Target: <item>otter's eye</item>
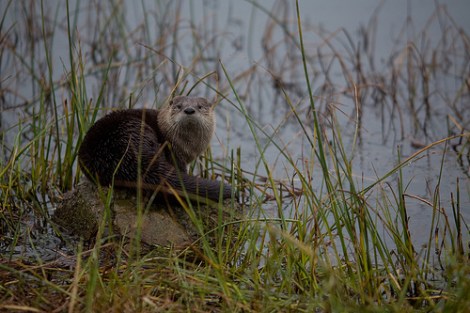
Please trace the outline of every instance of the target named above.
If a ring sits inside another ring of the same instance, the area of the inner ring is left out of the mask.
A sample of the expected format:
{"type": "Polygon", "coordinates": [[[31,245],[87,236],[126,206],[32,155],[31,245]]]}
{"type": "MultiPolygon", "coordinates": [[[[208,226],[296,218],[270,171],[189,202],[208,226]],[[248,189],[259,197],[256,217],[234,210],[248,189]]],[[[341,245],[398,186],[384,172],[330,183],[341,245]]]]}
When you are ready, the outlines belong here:
{"type": "Polygon", "coordinates": [[[181,104],[177,104],[176,107],[179,111],[180,110],[182,109],[182,105],[181,104]]]}
{"type": "Polygon", "coordinates": [[[203,106],[201,105],[199,105],[197,106],[198,110],[202,110],[203,106]]]}

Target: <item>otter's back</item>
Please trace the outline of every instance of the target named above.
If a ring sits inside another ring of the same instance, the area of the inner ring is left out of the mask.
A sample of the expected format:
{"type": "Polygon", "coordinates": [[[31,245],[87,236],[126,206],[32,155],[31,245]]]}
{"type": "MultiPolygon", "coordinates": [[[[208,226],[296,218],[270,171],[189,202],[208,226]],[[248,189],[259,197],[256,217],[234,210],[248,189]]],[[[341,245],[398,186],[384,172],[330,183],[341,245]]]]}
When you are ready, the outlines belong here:
{"type": "Polygon", "coordinates": [[[96,122],[88,131],[79,149],[79,163],[88,178],[94,181],[98,181],[102,185],[111,185],[113,179],[127,181],[136,181],[138,172],[138,163],[145,167],[146,160],[153,158],[164,140],[159,132],[157,121],[158,111],[154,110],[129,109],[117,111],[110,113],[96,122]]]}

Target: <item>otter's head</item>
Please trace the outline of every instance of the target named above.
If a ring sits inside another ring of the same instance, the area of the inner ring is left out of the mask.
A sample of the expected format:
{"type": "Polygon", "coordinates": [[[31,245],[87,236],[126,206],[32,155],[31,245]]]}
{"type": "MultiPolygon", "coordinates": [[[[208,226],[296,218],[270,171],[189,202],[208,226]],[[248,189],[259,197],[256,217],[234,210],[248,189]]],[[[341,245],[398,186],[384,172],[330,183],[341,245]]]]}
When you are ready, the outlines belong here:
{"type": "Polygon", "coordinates": [[[208,102],[205,98],[199,97],[177,96],[170,101],[168,105],[161,110],[158,117],[158,122],[162,132],[165,136],[167,141],[171,144],[173,151],[178,159],[182,160],[186,164],[191,162],[207,149],[215,129],[215,117],[212,104],[208,102]]]}

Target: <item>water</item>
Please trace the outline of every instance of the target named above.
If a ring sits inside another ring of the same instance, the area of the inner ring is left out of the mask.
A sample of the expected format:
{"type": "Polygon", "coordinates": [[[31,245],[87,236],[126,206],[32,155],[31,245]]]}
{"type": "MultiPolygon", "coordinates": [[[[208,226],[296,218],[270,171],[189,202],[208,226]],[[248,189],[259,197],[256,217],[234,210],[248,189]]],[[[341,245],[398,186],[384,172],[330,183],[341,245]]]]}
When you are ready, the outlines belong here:
{"type": "MultiPolygon", "coordinates": [[[[424,56],[432,46],[439,53],[443,41],[453,39],[442,36],[454,23],[466,32],[470,31],[470,22],[465,12],[470,12],[470,3],[463,1],[446,2],[444,7],[423,1],[358,1],[348,4],[341,1],[318,2],[314,1],[300,1],[301,17],[304,23],[304,37],[307,47],[326,56],[333,54],[325,42],[330,41],[340,54],[349,56],[352,48],[348,41],[349,35],[353,46],[359,46],[365,42],[362,30],[366,29],[370,35],[369,50],[374,60],[373,67],[363,59],[364,70],[386,75],[384,79],[390,79],[390,57],[402,53],[407,41],[416,41],[417,48],[424,56]]],[[[235,42],[246,48],[236,51],[226,44],[227,49],[221,51],[221,60],[232,73],[236,73],[238,68],[257,67],[259,77],[255,89],[242,83],[236,87],[245,97],[245,103],[251,115],[269,134],[278,133],[275,137],[288,153],[301,160],[310,156],[309,145],[294,118],[284,119],[289,110],[280,94],[272,90],[272,75],[278,75],[295,86],[287,91],[302,118],[308,111],[307,97],[301,65],[289,50],[294,48],[281,27],[274,25],[260,9],[254,9],[251,2],[242,2],[231,6],[229,2],[217,2],[214,7],[196,6],[195,16],[218,16],[216,24],[235,42]],[[263,45],[269,45],[271,55],[267,54],[263,45]]],[[[355,174],[366,186],[384,175],[398,163],[398,150],[402,161],[428,144],[448,136],[449,119],[455,112],[445,105],[445,100],[461,88],[462,80],[458,78],[459,66],[468,68],[468,54],[462,63],[449,54],[449,74],[434,78],[434,91],[449,95],[431,95],[431,113],[427,117],[423,105],[417,100],[415,105],[422,107],[417,112],[419,127],[406,107],[407,95],[402,95],[399,101],[403,111],[398,113],[389,102],[377,103],[371,92],[363,100],[361,134],[361,143],[353,149],[352,144],[356,123],[354,101],[340,92],[348,87],[338,63],[332,63],[331,77],[334,87],[328,99],[317,98],[317,103],[322,113],[327,115],[326,107],[333,106],[342,126],[345,143],[349,147],[355,174]]],[[[432,202],[436,186],[440,186],[440,203],[450,218],[451,195],[456,196],[458,179],[460,187],[462,213],[466,220],[470,217],[469,186],[470,164],[466,161],[459,165],[454,152],[443,144],[427,151],[403,168],[403,176],[412,232],[419,246],[427,235],[433,208],[425,201],[432,202]],[[444,175],[440,176],[442,162],[444,175]]],[[[251,160],[259,158],[259,153],[243,120],[235,118],[239,113],[227,107],[230,124],[230,146],[242,146],[245,157],[243,164],[250,170],[251,160]]],[[[291,33],[296,34],[295,7],[275,1],[263,3],[263,7],[276,16],[291,33]]],[[[292,175],[293,169],[282,160],[279,152],[273,147],[265,154],[276,177],[281,178],[292,175]]],[[[457,105],[463,115],[462,122],[467,126],[470,122],[470,101],[467,88],[466,95],[457,105]]],[[[313,90],[324,97],[326,93],[322,91],[325,77],[320,74],[313,76],[313,90]]],[[[396,187],[398,177],[394,175],[386,182],[396,187]]],[[[222,133],[226,127],[223,122],[217,133],[222,133]]],[[[312,68],[319,68],[314,59],[312,68]]],[[[394,57],[396,63],[400,57],[394,57]]]]}
{"type": "MultiPolygon", "coordinates": [[[[301,162],[311,157],[310,146],[279,89],[273,88],[276,83],[282,84],[305,125],[311,125],[307,93],[298,47],[297,28],[294,1],[196,1],[186,2],[144,1],[138,4],[132,1],[123,1],[123,7],[82,3],[71,3],[71,13],[77,20],[75,36],[79,36],[85,63],[107,62],[106,49],[90,49],[90,42],[119,46],[106,95],[107,102],[115,106],[125,106],[132,92],[137,106],[155,107],[164,101],[154,96],[169,93],[169,88],[156,65],[137,61],[145,52],[144,46],[158,42],[161,28],[172,34],[172,25],[180,23],[182,27],[177,34],[178,49],[172,50],[172,37],[163,51],[177,63],[192,70],[189,81],[213,71],[217,72],[222,93],[235,102],[234,94],[228,87],[222,67],[226,68],[251,117],[284,148],[285,152],[301,162]],[[109,22],[109,37],[96,32],[109,22]],[[118,12],[109,20],[102,20],[103,12],[118,12]],[[191,26],[202,36],[195,45],[191,26]],[[128,41],[120,43],[120,32],[128,32],[128,41]],[[190,64],[198,53],[202,64],[190,64]],[[174,16],[180,7],[182,15],[174,16]],[[136,66],[124,67],[133,61],[136,66]]],[[[336,53],[342,56],[350,70],[356,50],[362,53],[361,64],[365,73],[380,76],[387,84],[391,77],[390,62],[404,62],[406,41],[416,42],[417,57],[431,58],[425,54],[434,49],[440,59],[448,52],[440,48],[450,41],[459,41],[454,24],[470,35],[470,2],[463,0],[441,2],[394,0],[382,1],[364,0],[351,2],[335,1],[299,1],[306,48],[309,58],[309,69],[318,110],[326,126],[333,110],[339,121],[357,179],[366,186],[384,175],[397,164],[399,147],[402,160],[419,150],[417,143],[425,145],[448,136],[448,129],[458,132],[449,118],[461,114],[459,121],[467,131],[470,120],[469,93],[462,79],[460,70],[468,68],[468,52],[458,46],[446,58],[447,68],[435,72],[443,76],[432,77],[431,112],[427,112],[419,89],[415,100],[417,120],[406,104],[409,99],[405,84],[400,79],[398,88],[406,90],[397,99],[401,112],[397,111],[390,99],[381,101],[371,88],[363,90],[367,94],[361,99],[362,123],[359,129],[359,143],[353,145],[356,124],[355,103],[336,53]],[[446,105],[458,91],[464,94],[452,108],[446,105]]],[[[432,210],[427,201],[432,201],[435,188],[439,182],[442,207],[449,211],[451,193],[455,196],[457,178],[460,182],[460,202],[463,217],[470,221],[470,164],[465,160],[459,165],[455,152],[442,144],[429,150],[403,168],[412,234],[418,240],[426,238],[432,210]],[[442,162],[444,174],[438,182],[442,162]]],[[[215,155],[223,161],[229,160],[230,150],[241,146],[243,170],[255,171],[260,153],[241,113],[227,101],[222,101],[217,109],[218,119],[217,137],[212,144],[215,155]]],[[[3,131],[25,116],[21,104],[38,98],[38,91],[26,74],[17,72],[18,67],[10,62],[13,58],[8,52],[2,63],[2,84],[15,92],[6,94],[2,103],[1,124],[3,131]]],[[[64,79],[69,62],[64,2],[53,1],[46,4],[49,22],[59,25],[50,44],[54,55],[54,80],[64,79]]],[[[4,29],[11,27],[19,43],[19,50],[28,51],[23,29],[24,11],[16,1],[6,20],[4,29]]],[[[271,145],[265,154],[276,179],[292,176],[293,169],[283,158],[278,150],[271,145]]],[[[91,98],[97,99],[99,77],[89,74],[86,82],[91,98]]],[[[33,50],[38,60],[45,58],[39,38],[33,50]]],[[[32,20],[40,27],[40,7],[36,3],[32,20]]],[[[214,98],[214,93],[202,86],[197,93],[214,98]]],[[[12,142],[16,132],[10,130],[4,137],[5,142],[12,142]]],[[[385,181],[394,187],[398,177],[393,176],[385,181]]],[[[269,143],[262,133],[257,131],[261,144],[269,143]]],[[[32,66],[46,69],[44,61],[32,66]]],[[[6,2],[0,4],[3,13],[6,2]]]]}

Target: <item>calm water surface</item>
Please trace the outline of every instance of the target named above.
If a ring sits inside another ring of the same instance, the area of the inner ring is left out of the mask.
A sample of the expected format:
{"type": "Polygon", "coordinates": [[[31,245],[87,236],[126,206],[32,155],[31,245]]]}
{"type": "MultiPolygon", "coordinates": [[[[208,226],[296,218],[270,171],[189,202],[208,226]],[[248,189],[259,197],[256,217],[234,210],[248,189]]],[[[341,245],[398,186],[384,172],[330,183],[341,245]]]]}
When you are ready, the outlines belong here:
{"type": "MultiPolygon", "coordinates": [[[[434,78],[431,89],[444,93],[432,96],[432,111],[430,116],[423,117],[424,108],[418,114],[421,127],[416,127],[416,121],[405,105],[406,94],[397,99],[403,104],[399,115],[389,103],[378,104],[371,91],[362,100],[362,122],[359,129],[360,143],[353,144],[356,122],[354,100],[343,92],[347,87],[339,61],[328,61],[336,49],[348,63],[354,48],[363,47],[373,58],[364,57],[362,64],[366,73],[381,73],[388,80],[391,57],[402,53],[407,41],[416,41],[417,49],[422,52],[442,45],[443,35],[454,25],[470,35],[470,1],[463,0],[437,1],[373,0],[347,1],[299,1],[307,53],[310,57],[312,88],[315,94],[319,113],[328,121],[328,110],[334,110],[343,131],[343,141],[349,152],[358,182],[366,186],[385,174],[397,164],[399,147],[402,160],[417,151],[419,147],[448,136],[448,116],[455,116],[454,112],[446,106],[445,93],[454,94],[463,83],[458,76],[455,56],[449,56],[449,75],[434,78]],[[325,69],[319,64],[329,66],[329,90],[325,91],[325,69]]],[[[169,7],[180,8],[183,27],[177,34],[183,53],[175,55],[175,61],[186,67],[193,66],[184,62],[194,57],[194,38],[189,26],[196,28],[202,36],[201,41],[205,48],[202,56],[205,67],[197,75],[216,70],[222,83],[226,83],[221,65],[225,67],[232,78],[246,71],[251,71],[251,75],[236,81],[235,87],[254,120],[269,134],[276,133],[273,138],[295,159],[303,160],[311,158],[311,151],[297,122],[289,113],[290,109],[281,93],[273,87],[273,77],[279,77],[285,85],[286,91],[304,122],[308,125],[309,108],[307,92],[298,50],[289,36],[297,36],[297,24],[294,1],[211,1],[138,2],[124,0],[122,15],[127,24],[125,31],[136,29],[144,22],[144,12],[155,12],[154,17],[159,16],[159,10],[169,7]]],[[[461,207],[463,216],[470,222],[470,171],[468,163],[458,164],[455,152],[441,145],[430,150],[404,168],[403,172],[406,189],[410,221],[415,238],[425,240],[432,213],[431,207],[419,198],[432,202],[434,190],[438,183],[441,163],[445,174],[441,176],[440,191],[442,207],[449,210],[451,193],[456,193],[456,181],[460,180],[461,207]]],[[[257,167],[259,152],[241,113],[226,101],[222,101],[218,110],[217,138],[213,142],[214,153],[222,159],[227,159],[231,149],[242,148],[243,168],[249,171],[257,167]]],[[[14,107],[35,94],[27,81],[14,84],[21,96],[7,96],[1,117],[3,130],[15,124],[22,113],[14,107]]],[[[63,64],[68,62],[68,46],[66,33],[57,31],[53,41],[55,80],[64,77],[63,64]]],[[[79,4],[77,18],[77,28],[84,46],[95,35],[93,14],[83,2],[79,4]]],[[[267,150],[266,155],[276,177],[280,179],[292,176],[293,170],[273,146],[267,150]]],[[[156,106],[154,88],[139,87],[146,92],[137,92],[138,106],[156,106]]],[[[468,93],[457,105],[462,115],[461,121],[468,131],[470,120],[470,103],[468,93]]],[[[50,10],[63,24],[65,5],[61,2],[48,2],[50,10]]],[[[149,42],[158,36],[159,19],[147,20],[149,42]]],[[[7,18],[6,25],[22,26],[14,21],[21,20],[22,12],[18,6],[7,18]]],[[[126,48],[138,50],[149,43],[139,38],[126,48]]],[[[2,77],[15,76],[15,66],[3,66],[2,77]]],[[[460,60],[468,67],[468,51],[461,51],[460,60]]],[[[91,80],[87,83],[95,98],[98,89],[91,80]]],[[[126,81],[126,73],[117,71],[117,81],[126,81]]],[[[386,180],[393,186],[397,184],[397,177],[393,176],[386,180]]],[[[230,99],[236,101],[233,92],[225,92],[230,99]]],[[[268,140],[258,133],[262,143],[268,140]]],[[[85,58],[92,58],[85,52],[85,58]]],[[[318,177],[319,187],[322,179],[318,177]]]]}

